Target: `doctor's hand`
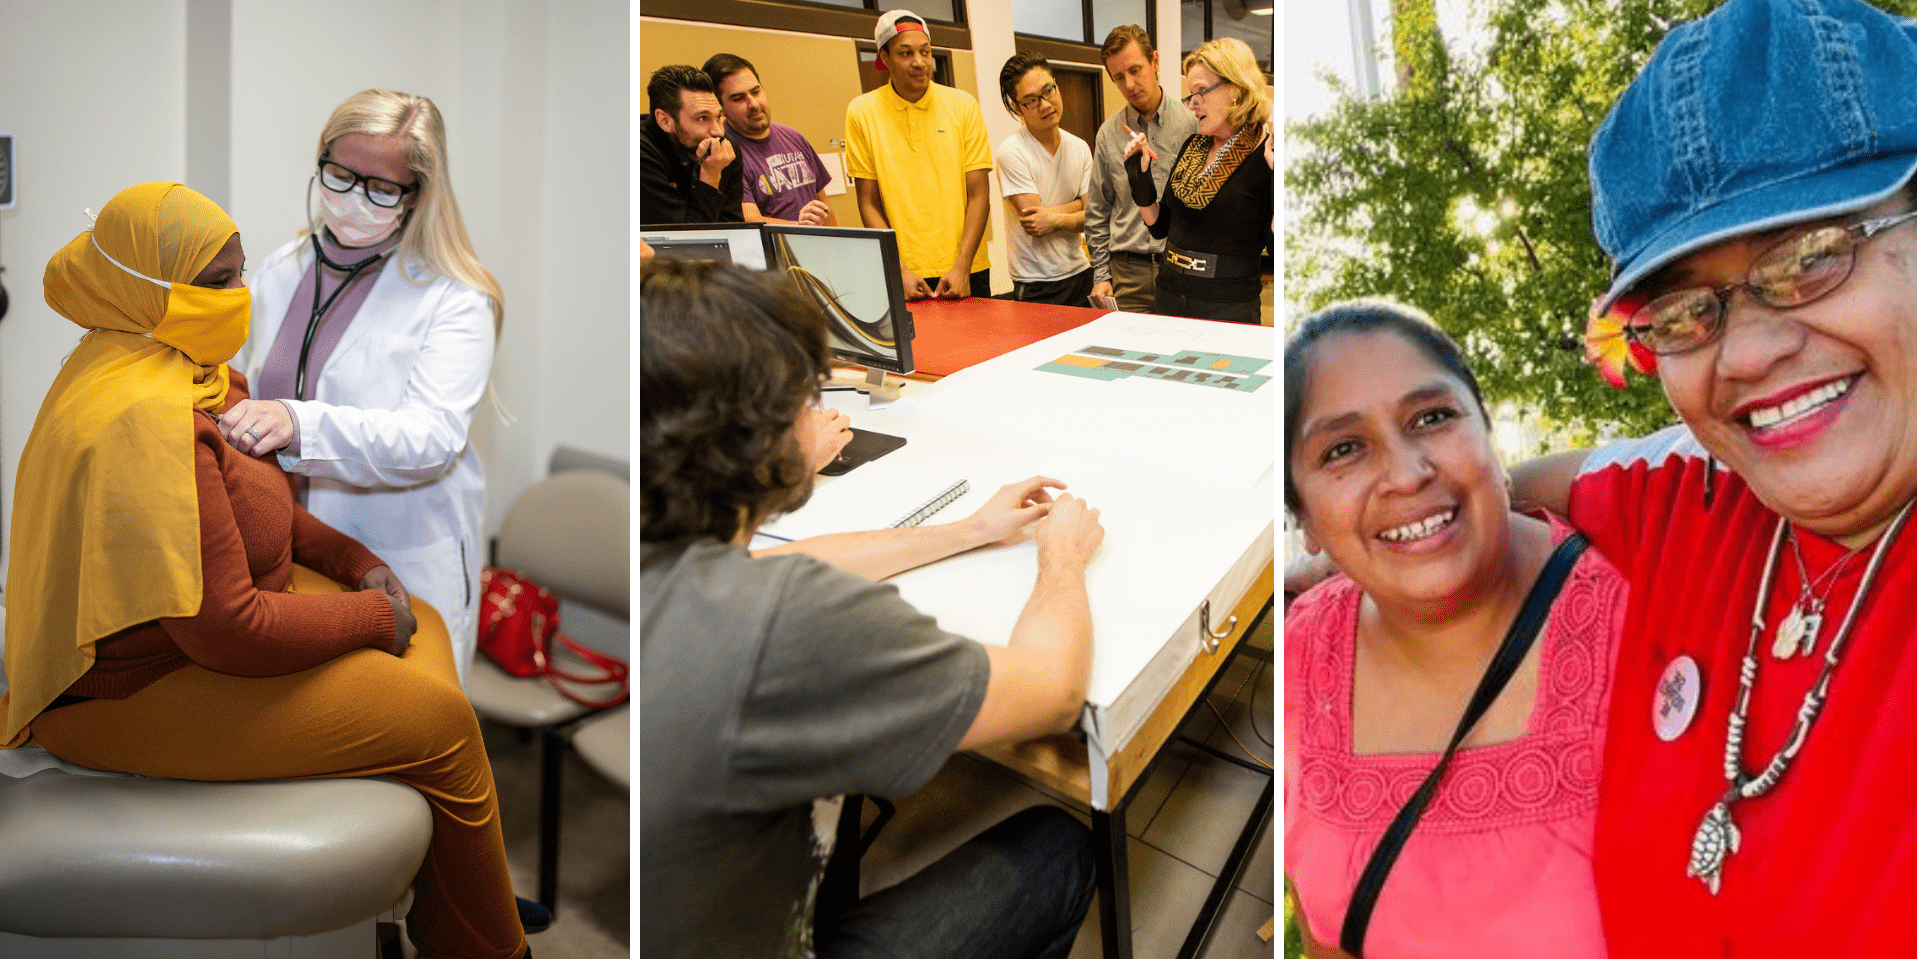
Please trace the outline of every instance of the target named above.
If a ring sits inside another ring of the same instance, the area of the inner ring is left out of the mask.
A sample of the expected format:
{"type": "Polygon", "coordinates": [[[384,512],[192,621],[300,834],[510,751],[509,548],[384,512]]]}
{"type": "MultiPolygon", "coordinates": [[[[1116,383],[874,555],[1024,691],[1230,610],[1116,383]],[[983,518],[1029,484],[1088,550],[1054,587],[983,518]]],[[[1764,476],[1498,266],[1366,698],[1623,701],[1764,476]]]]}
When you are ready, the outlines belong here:
{"type": "Polygon", "coordinates": [[[723,136],[705,138],[701,143],[695,157],[700,167],[700,178],[713,187],[718,187],[723,170],[734,160],[736,154],[734,148],[728,139],[723,136]]]}
{"type": "Polygon", "coordinates": [[[1050,477],[1034,476],[1021,481],[1003,486],[976,512],[961,522],[971,526],[975,542],[987,544],[1005,540],[1027,526],[1045,517],[1053,507],[1053,498],[1047,489],[1066,489],[1066,484],[1050,477]]]}
{"type": "Polygon", "coordinates": [[[923,278],[909,269],[901,267],[901,274],[906,301],[911,301],[929,298],[933,295],[933,291],[923,278]]]}
{"type": "Polygon", "coordinates": [[[249,456],[258,456],[284,448],[298,449],[297,423],[286,404],[276,400],[263,401],[247,399],[236,403],[218,418],[223,437],[237,450],[249,456]]]}
{"type": "Polygon", "coordinates": [[[820,408],[807,410],[805,414],[811,422],[803,427],[815,430],[811,461],[807,464],[809,472],[815,473],[831,464],[853,437],[848,416],[838,410],[820,408]]]}
{"type": "Polygon", "coordinates": [[[970,287],[970,274],[967,263],[958,263],[939,280],[933,296],[940,299],[962,299],[972,295],[970,287]]]}
{"type": "Polygon", "coordinates": [[[365,572],[358,585],[361,590],[378,590],[392,599],[398,604],[410,610],[410,599],[406,590],[387,565],[381,565],[365,572]]]}

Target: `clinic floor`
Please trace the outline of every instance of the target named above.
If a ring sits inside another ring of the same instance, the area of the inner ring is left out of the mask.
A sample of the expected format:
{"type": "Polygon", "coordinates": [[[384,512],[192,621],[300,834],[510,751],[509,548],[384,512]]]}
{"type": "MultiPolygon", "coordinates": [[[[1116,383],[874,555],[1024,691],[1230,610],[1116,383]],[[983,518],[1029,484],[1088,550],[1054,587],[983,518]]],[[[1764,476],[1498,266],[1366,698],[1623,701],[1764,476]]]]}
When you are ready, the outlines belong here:
{"type": "MultiPolygon", "coordinates": [[[[1173,959],[1268,780],[1263,776],[1174,741],[1126,812],[1135,959],[1173,959]]],[[[1088,823],[1084,812],[982,760],[962,754],[953,758],[925,789],[897,803],[898,811],[862,862],[862,888],[867,893],[885,887],[945,854],[969,837],[1025,807],[1042,803],[1060,804],[1088,823]]],[[[1211,699],[1239,738],[1263,762],[1272,763],[1275,614],[1268,614],[1215,687],[1211,699]]],[[[1201,955],[1205,959],[1270,959],[1276,947],[1258,932],[1275,914],[1273,833],[1267,824],[1201,955]]],[[[1210,709],[1199,709],[1180,732],[1233,755],[1244,755],[1210,709]]],[[[1102,948],[1096,899],[1072,951],[1070,959],[1100,959],[1102,948]]]]}

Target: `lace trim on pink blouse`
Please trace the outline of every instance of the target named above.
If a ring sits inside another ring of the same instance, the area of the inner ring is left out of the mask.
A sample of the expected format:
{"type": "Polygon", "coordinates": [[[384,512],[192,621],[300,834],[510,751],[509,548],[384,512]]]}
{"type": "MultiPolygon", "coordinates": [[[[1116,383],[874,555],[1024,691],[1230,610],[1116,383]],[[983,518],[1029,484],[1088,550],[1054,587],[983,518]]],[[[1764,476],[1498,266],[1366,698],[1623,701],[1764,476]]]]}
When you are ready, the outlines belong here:
{"type": "MultiPolygon", "coordinates": [[[[1418,828],[1424,834],[1480,832],[1568,817],[1594,808],[1603,746],[1603,724],[1610,693],[1615,634],[1625,602],[1625,582],[1610,564],[1589,550],[1573,570],[1553,606],[1543,634],[1537,700],[1528,732],[1515,741],[1459,750],[1418,828]]],[[[1350,828],[1385,827],[1433,768],[1439,754],[1356,755],[1351,752],[1351,709],[1360,590],[1354,582],[1340,577],[1296,603],[1290,615],[1285,642],[1301,644],[1302,679],[1299,740],[1300,802],[1323,820],[1350,828]]]]}

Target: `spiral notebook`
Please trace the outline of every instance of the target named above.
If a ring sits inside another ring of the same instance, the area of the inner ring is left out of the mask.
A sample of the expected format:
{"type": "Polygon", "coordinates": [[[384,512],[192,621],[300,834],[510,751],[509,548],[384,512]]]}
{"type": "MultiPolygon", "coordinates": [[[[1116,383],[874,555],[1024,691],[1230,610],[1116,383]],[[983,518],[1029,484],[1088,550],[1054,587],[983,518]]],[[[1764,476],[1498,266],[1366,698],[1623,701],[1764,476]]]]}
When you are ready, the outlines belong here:
{"type": "Polygon", "coordinates": [[[769,521],[758,529],[760,534],[787,541],[837,533],[917,526],[969,491],[968,480],[887,459],[869,462],[844,476],[818,480],[812,496],[802,508],[769,521]]]}

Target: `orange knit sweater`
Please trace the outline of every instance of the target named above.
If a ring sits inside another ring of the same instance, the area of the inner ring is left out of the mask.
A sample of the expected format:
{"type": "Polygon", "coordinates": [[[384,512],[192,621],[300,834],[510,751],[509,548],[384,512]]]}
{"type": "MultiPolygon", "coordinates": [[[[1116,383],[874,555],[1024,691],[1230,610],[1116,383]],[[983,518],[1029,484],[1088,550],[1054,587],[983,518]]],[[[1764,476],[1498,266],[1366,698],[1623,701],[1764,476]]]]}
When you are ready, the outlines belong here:
{"type": "MultiPolygon", "coordinates": [[[[159,619],[105,637],[96,644],[96,664],[69,688],[69,694],[121,700],[189,663],[239,676],[276,676],[304,670],[363,646],[390,650],[396,622],[389,601],[375,589],[323,596],[285,593],[294,560],[351,587],[383,561],[359,543],[318,520],[294,502],[287,479],[272,455],[256,459],[237,452],[222,438],[212,415],[196,411],[194,436],[204,590],[197,616],[159,619]]],[[[231,400],[245,397],[245,380],[235,374],[231,400]]]]}

